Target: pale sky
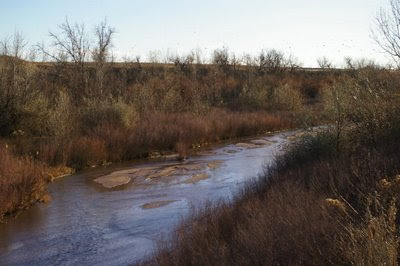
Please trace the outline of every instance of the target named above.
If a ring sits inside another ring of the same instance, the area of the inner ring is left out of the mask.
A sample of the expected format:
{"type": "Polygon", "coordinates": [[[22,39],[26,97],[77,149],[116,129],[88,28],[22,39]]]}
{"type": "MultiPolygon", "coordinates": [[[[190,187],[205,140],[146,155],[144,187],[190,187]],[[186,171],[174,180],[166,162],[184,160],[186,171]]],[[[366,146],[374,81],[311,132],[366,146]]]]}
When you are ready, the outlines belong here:
{"type": "Polygon", "coordinates": [[[381,7],[388,7],[388,0],[264,0],[142,0],[35,0],[0,0],[0,38],[11,36],[15,30],[21,32],[31,44],[48,41],[48,31],[57,32],[57,26],[68,17],[69,21],[83,23],[90,29],[106,17],[109,24],[117,30],[114,40],[114,52],[118,57],[139,55],[145,60],[150,51],[170,52],[182,54],[200,47],[207,56],[215,48],[226,47],[237,55],[248,53],[255,55],[262,49],[276,49],[296,57],[306,66],[315,66],[317,58],[325,56],[339,66],[345,56],[356,58],[370,58],[384,64],[388,59],[370,37],[376,15],[381,7]]]}

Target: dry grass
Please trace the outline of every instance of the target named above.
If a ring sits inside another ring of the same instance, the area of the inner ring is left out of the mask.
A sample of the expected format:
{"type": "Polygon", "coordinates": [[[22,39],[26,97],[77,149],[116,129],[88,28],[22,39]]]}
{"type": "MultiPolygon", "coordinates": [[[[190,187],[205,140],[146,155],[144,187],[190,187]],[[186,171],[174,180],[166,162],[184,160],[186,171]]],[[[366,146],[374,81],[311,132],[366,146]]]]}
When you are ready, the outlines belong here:
{"type": "Polygon", "coordinates": [[[172,243],[167,241],[160,243],[160,250],[156,257],[148,264],[161,265],[289,265],[297,264],[322,265],[333,262],[340,263],[331,245],[334,240],[333,235],[338,232],[339,226],[319,197],[297,188],[292,184],[285,184],[271,190],[269,194],[262,198],[254,197],[239,201],[233,204],[222,204],[217,207],[206,207],[200,211],[194,213],[193,217],[180,226],[174,235],[172,243]],[[320,256],[323,252],[327,256],[320,256]]]}
{"type": "MultiPolygon", "coordinates": [[[[369,127],[352,127],[350,119],[341,136],[340,149],[337,149],[338,137],[334,127],[305,136],[293,144],[281,155],[277,157],[275,164],[267,169],[257,182],[248,185],[244,191],[231,203],[223,203],[216,206],[206,206],[202,210],[193,212],[192,216],[182,223],[168,241],[160,242],[158,252],[148,261],[142,264],[162,265],[305,265],[396,265],[398,260],[399,238],[397,209],[400,202],[398,198],[400,191],[400,139],[398,119],[391,115],[395,107],[390,105],[397,102],[393,98],[386,100],[387,105],[376,111],[379,121],[391,125],[379,131],[379,146],[374,140],[363,138],[369,127]]],[[[358,119],[357,125],[363,125],[358,119]]]]}
{"type": "Polygon", "coordinates": [[[0,149],[0,222],[4,221],[5,217],[15,213],[16,211],[24,209],[38,201],[41,201],[45,199],[46,191],[45,176],[43,167],[35,163],[30,158],[18,158],[14,156],[8,148],[6,148],[4,144],[0,144],[0,149]]]}
{"type": "Polygon", "coordinates": [[[113,123],[102,123],[82,136],[73,136],[68,139],[38,139],[34,142],[25,138],[17,138],[14,143],[19,154],[30,154],[38,160],[52,166],[65,165],[78,169],[107,162],[116,162],[148,156],[153,151],[173,151],[178,153],[182,158],[190,155],[192,147],[197,147],[205,144],[212,143],[227,139],[255,135],[292,127],[290,119],[278,114],[270,114],[266,112],[232,112],[216,109],[204,114],[183,113],[175,114],[162,114],[158,113],[150,114],[138,120],[133,127],[119,126],[113,123]]]}

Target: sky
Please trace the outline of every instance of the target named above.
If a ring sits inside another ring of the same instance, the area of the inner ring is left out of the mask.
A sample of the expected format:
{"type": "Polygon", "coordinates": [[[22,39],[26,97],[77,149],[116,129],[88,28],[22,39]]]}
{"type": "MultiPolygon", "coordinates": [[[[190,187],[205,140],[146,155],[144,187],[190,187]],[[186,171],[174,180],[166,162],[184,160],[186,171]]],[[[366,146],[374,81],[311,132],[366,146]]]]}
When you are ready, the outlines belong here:
{"type": "Polygon", "coordinates": [[[143,61],[154,51],[163,54],[171,53],[184,54],[194,49],[200,49],[205,56],[217,48],[227,47],[229,51],[239,56],[245,53],[255,55],[263,49],[275,49],[295,57],[306,66],[316,66],[318,58],[325,56],[336,65],[343,64],[343,57],[364,58],[371,58],[383,64],[390,60],[379,48],[371,37],[371,31],[374,27],[374,20],[381,7],[388,7],[388,0],[224,0],[71,0],[0,0],[0,39],[7,38],[17,31],[22,33],[30,45],[42,42],[49,43],[49,31],[58,32],[57,26],[67,19],[71,22],[84,23],[89,30],[93,30],[94,26],[106,18],[109,24],[116,29],[113,45],[113,50],[118,59],[140,55],[143,61]]]}

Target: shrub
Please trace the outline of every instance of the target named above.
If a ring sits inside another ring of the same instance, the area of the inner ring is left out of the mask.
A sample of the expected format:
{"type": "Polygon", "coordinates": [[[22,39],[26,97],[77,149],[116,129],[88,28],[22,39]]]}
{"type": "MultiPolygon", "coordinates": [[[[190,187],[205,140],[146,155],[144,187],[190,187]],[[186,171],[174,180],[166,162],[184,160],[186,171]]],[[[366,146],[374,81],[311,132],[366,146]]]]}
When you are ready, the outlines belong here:
{"type": "Polygon", "coordinates": [[[49,134],[59,139],[67,138],[71,135],[74,130],[74,122],[76,118],[73,113],[73,107],[69,96],[65,91],[60,91],[55,101],[53,108],[51,108],[48,121],[49,134]]]}
{"type": "Polygon", "coordinates": [[[354,77],[341,80],[324,90],[325,108],[330,115],[331,121],[335,123],[338,130],[342,130],[344,126],[352,127],[354,133],[353,135],[360,144],[364,144],[376,146],[391,134],[399,134],[400,122],[398,115],[400,111],[400,88],[396,82],[397,78],[395,74],[390,73],[383,70],[369,69],[363,69],[355,73],[354,77]]]}
{"type": "Polygon", "coordinates": [[[30,158],[16,158],[3,142],[0,146],[0,222],[3,222],[5,217],[15,213],[16,211],[24,209],[36,202],[44,199],[46,192],[44,169],[41,165],[34,163],[30,158]]]}
{"type": "Polygon", "coordinates": [[[138,118],[137,112],[135,111],[134,107],[126,103],[120,99],[116,100],[105,101],[87,100],[86,102],[86,106],[82,109],[81,114],[81,122],[83,127],[87,129],[92,129],[99,125],[104,124],[111,123],[120,126],[128,128],[134,125],[138,118]]]}
{"type": "Polygon", "coordinates": [[[293,87],[288,84],[284,84],[274,89],[273,92],[271,102],[271,106],[270,108],[274,110],[281,110],[298,111],[302,108],[303,104],[303,97],[300,91],[297,89],[293,87]]]}
{"type": "Polygon", "coordinates": [[[346,227],[347,231],[339,241],[339,245],[342,246],[342,252],[351,264],[368,265],[398,265],[399,236],[396,221],[397,208],[393,202],[388,209],[380,203],[378,198],[374,199],[375,208],[378,207],[378,213],[374,216],[369,208],[369,206],[362,224],[350,224],[346,227]]]}
{"type": "Polygon", "coordinates": [[[85,167],[102,164],[106,161],[107,157],[105,145],[103,141],[99,139],[95,138],[87,137],[80,137],[73,140],[69,148],[70,152],[68,164],[70,166],[77,169],[81,169],[85,167]]]}

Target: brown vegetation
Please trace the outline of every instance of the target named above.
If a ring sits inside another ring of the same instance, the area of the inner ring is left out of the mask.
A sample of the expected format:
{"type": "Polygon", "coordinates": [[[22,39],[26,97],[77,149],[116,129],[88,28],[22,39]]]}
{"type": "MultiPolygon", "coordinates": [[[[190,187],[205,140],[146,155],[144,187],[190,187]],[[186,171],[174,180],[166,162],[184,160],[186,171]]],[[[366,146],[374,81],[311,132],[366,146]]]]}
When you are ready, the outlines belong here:
{"type": "Polygon", "coordinates": [[[397,80],[399,74],[383,70],[363,69],[355,72],[344,80],[338,81],[330,89],[325,102],[326,109],[332,120],[332,126],[307,134],[288,148],[257,182],[249,185],[233,202],[204,207],[183,223],[172,236],[172,240],[161,242],[158,253],[144,264],[171,265],[291,265],[295,264],[320,265],[354,264],[365,265],[397,265],[399,245],[398,215],[400,188],[399,184],[400,162],[400,119],[395,115],[399,113],[400,89],[397,80]]]}
{"type": "Polygon", "coordinates": [[[17,210],[25,209],[37,201],[44,201],[46,198],[46,189],[44,167],[34,162],[28,158],[16,158],[3,142],[0,146],[0,223],[8,216],[12,214],[17,210]]]}

